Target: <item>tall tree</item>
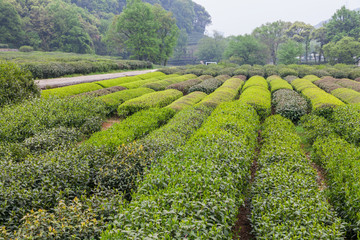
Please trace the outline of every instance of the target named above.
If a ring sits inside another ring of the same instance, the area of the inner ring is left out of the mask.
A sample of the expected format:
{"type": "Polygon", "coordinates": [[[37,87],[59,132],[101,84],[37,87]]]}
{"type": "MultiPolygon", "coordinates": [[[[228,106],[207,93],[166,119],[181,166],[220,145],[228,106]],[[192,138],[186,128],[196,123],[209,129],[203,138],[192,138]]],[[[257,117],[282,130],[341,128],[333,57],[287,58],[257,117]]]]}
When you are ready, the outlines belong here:
{"type": "Polygon", "coordinates": [[[307,63],[308,59],[308,56],[310,48],[310,42],[311,40],[310,35],[314,28],[312,25],[307,24],[303,22],[298,22],[298,21],[294,23],[293,23],[287,31],[287,35],[293,40],[299,43],[303,43],[305,46],[305,60],[307,63]]]}
{"type": "Polygon", "coordinates": [[[352,37],[356,39],[360,38],[360,13],[357,11],[353,11],[346,9],[344,5],[341,9],[337,10],[335,14],[334,14],[329,22],[325,25],[327,36],[327,40],[336,42],[346,36],[352,37]]]}
{"type": "Polygon", "coordinates": [[[277,60],[277,52],[280,44],[286,41],[287,37],[285,33],[289,28],[292,24],[289,22],[285,22],[280,20],[278,21],[264,24],[257,28],[253,31],[252,35],[266,45],[270,53],[273,64],[276,64],[277,60]]]}
{"type": "Polygon", "coordinates": [[[293,40],[288,40],[287,42],[283,43],[279,46],[279,50],[277,54],[278,62],[280,64],[294,64],[298,62],[300,60],[296,58],[299,56],[303,53],[303,48],[301,44],[293,40]]]}
{"type": "Polygon", "coordinates": [[[214,31],[213,37],[205,37],[200,40],[198,44],[198,48],[195,54],[199,59],[208,61],[219,62],[221,60],[226,47],[226,40],[223,35],[222,35],[218,32],[214,31]]]}
{"type": "Polygon", "coordinates": [[[341,41],[335,42],[337,43],[331,42],[329,43],[324,46],[324,51],[325,55],[331,64],[341,63],[350,64],[356,64],[359,62],[360,58],[360,42],[351,37],[345,37],[340,40],[341,41]]]}
{"type": "Polygon", "coordinates": [[[325,27],[321,27],[317,29],[316,29],[312,32],[310,38],[318,42],[319,43],[318,54],[318,61],[320,64],[322,57],[323,55],[324,57],[323,50],[323,46],[328,43],[327,36],[327,32],[325,27]]]}
{"type": "Polygon", "coordinates": [[[246,35],[242,36],[231,37],[228,44],[223,56],[231,61],[241,65],[246,64],[263,64],[267,63],[268,55],[266,52],[266,46],[259,41],[251,35],[246,35]]]}
{"type": "Polygon", "coordinates": [[[20,46],[24,36],[23,31],[21,27],[21,20],[19,15],[15,9],[10,3],[5,0],[0,0],[0,43],[10,44],[10,46],[16,47],[20,46]]]}

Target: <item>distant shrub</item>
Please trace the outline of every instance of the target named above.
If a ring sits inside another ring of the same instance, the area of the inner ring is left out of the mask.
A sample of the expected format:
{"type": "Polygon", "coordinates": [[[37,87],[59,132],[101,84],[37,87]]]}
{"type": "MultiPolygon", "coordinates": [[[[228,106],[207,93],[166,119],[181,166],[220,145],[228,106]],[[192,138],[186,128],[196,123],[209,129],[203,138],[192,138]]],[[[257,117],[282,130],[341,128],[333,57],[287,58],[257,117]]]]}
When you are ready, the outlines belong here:
{"type": "Polygon", "coordinates": [[[219,71],[220,76],[221,75],[224,75],[233,76],[236,69],[236,68],[231,67],[229,68],[225,68],[219,71]]]}
{"type": "Polygon", "coordinates": [[[238,78],[244,81],[248,80],[246,79],[248,78],[244,75],[234,75],[233,78],[238,78]]]}
{"type": "Polygon", "coordinates": [[[174,83],[165,88],[167,89],[175,89],[180,91],[185,95],[186,95],[191,87],[198,84],[202,82],[203,80],[196,78],[197,79],[192,79],[178,83],[174,83]]]}
{"type": "Polygon", "coordinates": [[[182,92],[179,91],[174,89],[168,89],[168,90],[151,93],[146,94],[136,98],[126,101],[122,104],[119,106],[117,111],[119,116],[127,116],[132,114],[141,110],[152,108],[160,108],[164,107],[168,105],[177,99],[183,96],[182,92]]]}
{"type": "Polygon", "coordinates": [[[175,83],[184,82],[184,81],[196,78],[197,76],[193,74],[188,74],[184,75],[170,78],[165,78],[165,79],[142,85],[142,87],[153,89],[153,90],[158,91],[165,90],[167,86],[168,86],[175,83]]]}
{"type": "Polygon", "coordinates": [[[233,74],[236,75],[243,75],[247,77],[249,76],[248,71],[249,70],[241,67],[239,68],[237,68],[234,72],[233,74]]]}
{"type": "Polygon", "coordinates": [[[285,77],[291,75],[298,76],[298,72],[296,70],[289,68],[281,68],[279,71],[279,75],[284,78],[285,77]]]}
{"type": "Polygon", "coordinates": [[[278,73],[277,66],[273,65],[265,65],[264,68],[265,69],[265,73],[266,77],[268,77],[274,75],[278,75],[278,73]]]}
{"type": "Polygon", "coordinates": [[[349,73],[347,71],[336,69],[338,68],[328,68],[327,71],[331,74],[329,75],[335,78],[347,78],[349,77],[349,73]]]}
{"type": "Polygon", "coordinates": [[[291,84],[298,92],[302,92],[304,89],[309,88],[317,88],[317,86],[310,81],[306,79],[297,79],[293,81],[292,82],[291,84]]]}
{"type": "Polygon", "coordinates": [[[139,81],[144,80],[136,76],[132,76],[130,77],[123,77],[112,79],[104,80],[96,82],[94,82],[94,83],[99,85],[104,88],[107,88],[115,86],[122,86],[122,84],[124,84],[139,81]]]}
{"type": "Polygon", "coordinates": [[[351,79],[355,79],[360,78],[360,69],[354,69],[356,70],[352,70],[349,74],[349,76],[351,79]]]}
{"type": "Polygon", "coordinates": [[[299,77],[292,75],[288,75],[290,76],[287,76],[283,79],[285,80],[291,84],[292,82],[293,81],[299,78],[299,77]]]}
{"type": "Polygon", "coordinates": [[[220,82],[224,82],[232,77],[228,76],[230,75],[219,75],[215,77],[216,79],[222,81],[220,82]]]}
{"type": "Polygon", "coordinates": [[[268,81],[266,82],[270,82],[274,80],[282,79],[280,76],[276,75],[270,75],[272,76],[268,76],[266,80],[268,81]]]}
{"type": "Polygon", "coordinates": [[[260,76],[264,77],[265,75],[265,69],[261,66],[254,65],[254,66],[249,69],[248,72],[248,77],[256,76],[260,76]]]}
{"type": "Polygon", "coordinates": [[[325,70],[319,69],[314,69],[311,73],[311,75],[314,75],[320,78],[327,76],[328,76],[331,74],[325,70]]]}
{"type": "Polygon", "coordinates": [[[19,49],[20,52],[33,52],[34,50],[34,48],[30,46],[21,46],[19,49]]]}
{"type": "Polygon", "coordinates": [[[355,79],[355,81],[360,82],[360,77],[359,77],[355,79]]]}
{"type": "Polygon", "coordinates": [[[0,42],[0,48],[9,48],[9,45],[7,44],[1,44],[0,42]]]}
{"type": "Polygon", "coordinates": [[[123,91],[121,90],[126,90],[126,88],[119,86],[113,86],[115,87],[106,88],[93,91],[80,94],[76,95],[76,96],[80,97],[81,96],[87,96],[98,97],[110,94],[116,92],[123,91]]]}
{"type": "Polygon", "coordinates": [[[8,62],[0,62],[0,107],[6,104],[17,103],[25,99],[27,99],[40,96],[40,91],[33,79],[31,73],[27,70],[22,69],[14,63],[8,62]]]}
{"type": "Polygon", "coordinates": [[[294,122],[298,122],[303,115],[307,114],[308,110],[308,104],[307,102],[301,95],[294,91],[289,89],[280,89],[273,94],[272,105],[274,108],[275,114],[279,114],[284,117],[289,119],[294,122]]]}
{"type": "Polygon", "coordinates": [[[191,87],[188,92],[191,93],[191,92],[200,91],[205,93],[208,94],[212,93],[214,91],[223,84],[223,82],[215,78],[209,78],[211,79],[207,79],[200,83],[191,87]]]}
{"type": "MultiPolygon", "coordinates": [[[[163,77],[154,77],[156,78],[151,78],[143,80],[134,81],[126,83],[122,83],[121,86],[126,87],[128,89],[133,89],[138,88],[146,84],[153,83],[162,80],[163,77]]],[[[170,75],[165,75],[167,79],[168,78],[179,77],[179,75],[177,74],[172,74],[170,75]]]]}

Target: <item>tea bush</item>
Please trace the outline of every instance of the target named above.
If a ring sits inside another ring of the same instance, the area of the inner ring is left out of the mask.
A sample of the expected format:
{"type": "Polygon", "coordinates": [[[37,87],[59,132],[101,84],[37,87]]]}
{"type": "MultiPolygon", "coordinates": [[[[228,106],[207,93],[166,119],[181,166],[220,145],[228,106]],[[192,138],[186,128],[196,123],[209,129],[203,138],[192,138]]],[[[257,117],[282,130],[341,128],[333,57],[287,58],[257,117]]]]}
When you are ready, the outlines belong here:
{"type": "Polygon", "coordinates": [[[123,103],[118,107],[117,111],[119,116],[127,116],[132,114],[141,110],[152,108],[161,108],[166,106],[183,96],[183,95],[180,91],[173,89],[168,89],[168,90],[151,93],[145,94],[139,97],[128,100],[123,103]]]}
{"type": "Polygon", "coordinates": [[[204,81],[197,78],[196,79],[192,79],[178,83],[175,83],[170,85],[165,88],[168,89],[175,89],[181,91],[184,95],[188,94],[189,89],[193,86],[198,84],[204,81]]]}
{"type": "Polygon", "coordinates": [[[352,80],[346,79],[340,79],[336,80],[336,83],[346,88],[349,88],[354,90],[360,92],[360,83],[352,80]]]}
{"type": "Polygon", "coordinates": [[[136,76],[133,76],[129,77],[122,77],[113,79],[103,80],[102,81],[94,82],[94,83],[99,85],[103,88],[107,88],[117,86],[121,86],[124,84],[139,81],[144,80],[136,76]]]}
{"type": "Polygon", "coordinates": [[[117,92],[121,91],[126,90],[126,88],[119,86],[113,86],[115,87],[106,88],[93,91],[80,94],[76,95],[76,97],[86,96],[97,97],[103,96],[106,95],[117,92]]]}
{"type": "Polygon", "coordinates": [[[246,81],[244,86],[243,87],[242,91],[244,92],[247,88],[254,86],[259,86],[265,88],[263,89],[267,89],[269,88],[268,83],[263,77],[259,76],[254,76],[252,77],[246,81]]]}
{"type": "Polygon", "coordinates": [[[280,78],[281,79],[274,79],[271,81],[269,81],[269,83],[271,91],[272,94],[276,92],[277,90],[282,89],[288,89],[292,90],[293,89],[291,85],[286,81],[280,78]]]}
{"type": "Polygon", "coordinates": [[[300,122],[306,131],[305,132],[306,141],[312,145],[315,142],[318,137],[326,137],[335,134],[335,130],[330,122],[326,119],[324,117],[318,116],[314,114],[310,114],[302,117],[300,122]]]}
{"type": "MultiPolygon", "coordinates": [[[[126,83],[121,84],[121,86],[126,87],[128,89],[132,89],[139,88],[144,85],[147,84],[159,81],[160,79],[156,77],[155,78],[151,78],[143,80],[136,81],[132,82],[126,83]]],[[[167,75],[167,78],[177,77],[180,75],[174,74],[172,75],[167,75]]]]}
{"type": "Polygon", "coordinates": [[[219,87],[223,84],[223,82],[215,78],[209,78],[211,79],[207,79],[200,83],[191,87],[190,88],[188,92],[190,93],[195,91],[199,91],[203,92],[207,94],[209,94],[213,92],[219,87]]]}
{"type": "Polygon", "coordinates": [[[351,89],[345,88],[338,88],[334,90],[330,93],[342,101],[348,104],[353,104],[360,103],[360,93],[351,89]]]}
{"type": "Polygon", "coordinates": [[[307,75],[302,78],[305,79],[306,79],[312,82],[314,82],[318,80],[319,80],[321,79],[317,76],[313,75],[307,75]]]}
{"type": "Polygon", "coordinates": [[[21,46],[19,49],[20,52],[30,52],[34,51],[34,48],[30,46],[21,46]]]}
{"type": "Polygon", "coordinates": [[[165,78],[165,79],[150,83],[148,83],[141,86],[144,87],[152,89],[156,91],[165,90],[166,88],[167,87],[172,84],[181,82],[192,79],[196,78],[196,75],[192,74],[188,74],[186,75],[170,78],[165,78]]]}
{"type": "Polygon", "coordinates": [[[303,92],[301,91],[307,88],[317,88],[317,86],[310,81],[306,79],[297,79],[293,81],[292,80],[291,85],[294,87],[296,91],[301,92],[303,92]]]}
{"type": "Polygon", "coordinates": [[[351,143],[358,144],[360,143],[360,105],[358,104],[349,104],[351,105],[347,105],[339,107],[335,109],[331,120],[333,123],[334,130],[341,136],[349,142],[351,143]]]}
{"type": "Polygon", "coordinates": [[[314,84],[322,89],[328,93],[330,93],[334,90],[339,88],[343,88],[342,86],[336,83],[336,79],[335,79],[331,77],[326,77],[324,78],[323,78],[314,82],[314,84]]]}
{"type": "Polygon", "coordinates": [[[301,153],[300,140],[299,136],[296,134],[294,125],[288,120],[278,115],[267,118],[264,124],[263,137],[263,144],[258,161],[261,168],[257,171],[254,183],[251,188],[251,221],[257,239],[283,239],[287,238],[296,239],[340,239],[344,238],[343,225],[341,221],[332,210],[331,206],[327,201],[324,193],[320,191],[316,181],[317,175],[315,171],[310,165],[305,156],[301,153]]]}
{"type": "Polygon", "coordinates": [[[231,78],[229,75],[219,75],[215,77],[216,79],[224,83],[225,81],[231,78]]]}
{"type": "Polygon", "coordinates": [[[308,113],[308,104],[307,102],[301,95],[294,91],[289,89],[280,89],[273,94],[272,103],[272,105],[274,109],[275,114],[278,114],[284,117],[289,119],[295,123],[299,121],[302,116],[308,113]]]}
{"type": "Polygon", "coordinates": [[[40,94],[40,90],[36,85],[30,72],[22,69],[17,65],[13,63],[9,62],[4,62],[0,61],[0,107],[1,107],[7,104],[18,103],[26,99],[34,97],[38,97],[40,94]]]}
{"type": "Polygon", "coordinates": [[[178,111],[180,111],[186,108],[190,107],[203,100],[207,95],[208,94],[201,92],[197,91],[191,93],[176,100],[166,107],[178,111]]]}
{"type": "Polygon", "coordinates": [[[293,81],[299,78],[299,77],[291,75],[287,76],[283,79],[285,80],[289,83],[291,84],[292,82],[293,81]]]}
{"type": "Polygon", "coordinates": [[[41,91],[41,97],[44,98],[57,97],[62,98],[72,96],[83,93],[90,92],[98,90],[103,89],[103,87],[95,83],[81,83],[83,84],[79,84],[63,87],[51,89],[41,91]]]}
{"type": "Polygon", "coordinates": [[[97,98],[100,100],[104,102],[109,110],[109,111],[114,112],[115,112],[120,105],[124,102],[128,100],[142,96],[142,95],[150,93],[155,92],[154,90],[147,88],[134,88],[136,89],[131,89],[123,91],[113,93],[99,97],[97,98]]]}

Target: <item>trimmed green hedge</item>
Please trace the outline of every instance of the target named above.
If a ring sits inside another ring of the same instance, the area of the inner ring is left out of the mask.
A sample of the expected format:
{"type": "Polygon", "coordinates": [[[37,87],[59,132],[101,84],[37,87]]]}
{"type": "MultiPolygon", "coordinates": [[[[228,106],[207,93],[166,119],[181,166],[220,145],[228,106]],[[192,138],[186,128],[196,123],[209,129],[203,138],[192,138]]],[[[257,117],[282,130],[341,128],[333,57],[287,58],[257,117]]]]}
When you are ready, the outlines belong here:
{"type": "Polygon", "coordinates": [[[360,189],[359,181],[360,177],[360,149],[340,138],[336,136],[331,136],[317,139],[313,146],[313,159],[319,162],[326,172],[327,185],[326,192],[329,197],[332,204],[340,216],[346,221],[347,239],[355,239],[359,237],[360,233],[360,203],[359,199],[360,189]]]}
{"type": "Polygon", "coordinates": [[[314,82],[314,84],[322,89],[328,93],[330,93],[334,90],[339,88],[343,88],[342,86],[337,83],[336,84],[336,79],[335,79],[331,77],[326,77],[314,82]]]}
{"type": "Polygon", "coordinates": [[[278,115],[267,118],[264,124],[264,130],[262,131],[263,143],[258,161],[260,168],[257,172],[254,183],[251,188],[251,220],[255,235],[257,239],[344,239],[343,225],[341,221],[332,210],[332,206],[328,203],[324,193],[320,191],[317,182],[317,174],[301,151],[299,136],[295,133],[295,127],[292,122],[278,115]]]}
{"type": "Polygon", "coordinates": [[[219,75],[215,77],[216,79],[224,83],[225,81],[231,78],[229,75],[219,75]]]}
{"type": "Polygon", "coordinates": [[[95,83],[84,83],[80,84],[63,87],[46,90],[42,90],[41,95],[42,98],[49,98],[53,96],[61,98],[72,96],[83,93],[88,92],[90,92],[98,90],[103,89],[103,87],[95,83]]]}
{"type": "Polygon", "coordinates": [[[183,96],[183,95],[180,91],[173,89],[163,91],[146,94],[142,96],[132,99],[126,101],[119,106],[117,111],[119,116],[127,116],[132,114],[141,110],[157,107],[159,108],[164,107],[168,105],[177,99],[183,96]]]}
{"type": "Polygon", "coordinates": [[[280,89],[288,89],[292,90],[293,89],[291,85],[286,81],[282,79],[274,79],[270,81],[269,82],[269,83],[272,95],[275,91],[276,91],[280,89]]]}
{"type": "Polygon", "coordinates": [[[219,87],[223,84],[223,82],[215,78],[209,78],[211,79],[207,79],[200,83],[191,87],[188,92],[190,93],[192,92],[199,91],[203,92],[207,94],[209,94],[213,92],[219,87]]]}
{"type": "Polygon", "coordinates": [[[198,92],[193,92],[176,100],[166,107],[178,111],[180,111],[191,106],[192,106],[201,101],[207,96],[207,94],[202,92],[196,91],[198,92]]]}
{"type": "Polygon", "coordinates": [[[308,113],[308,104],[306,100],[298,93],[292,90],[288,89],[280,89],[273,94],[272,103],[272,105],[274,109],[275,114],[279,114],[284,117],[289,119],[295,123],[299,121],[302,116],[308,113]]]}
{"type": "Polygon", "coordinates": [[[207,75],[203,75],[195,79],[191,79],[183,82],[171,84],[170,86],[166,87],[166,89],[175,89],[180,91],[183,92],[184,95],[188,94],[189,90],[191,87],[200,83],[207,79],[212,78],[211,76],[207,75]]]}
{"type": "Polygon", "coordinates": [[[306,79],[296,79],[292,81],[291,84],[295,89],[296,91],[301,92],[303,92],[301,91],[307,88],[318,88],[317,86],[310,81],[306,79]]]}
{"type": "Polygon", "coordinates": [[[112,149],[116,148],[122,145],[143,137],[153,130],[159,127],[164,124],[175,114],[174,110],[168,108],[162,109],[154,108],[149,109],[141,111],[127,118],[123,121],[119,123],[115,124],[110,128],[104,131],[98,132],[92,135],[88,140],[84,142],[85,145],[98,146],[104,146],[108,147],[112,149]]]}
{"type": "Polygon", "coordinates": [[[313,75],[307,75],[302,78],[305,79],[306,79],[312,82],[314,82],[318,80],[319,80],[321,79],[317,76],[313,75]]]}
{"type": "Polygon", "coordinates": [[[143,74],[138,75],[136,76],[144,80],[146,79],[153,78],[157,78],[162,79],[160,78],[165,78],[167,75],[161,72],[158,71],[154,72],[143,74]]]}
{"type": "Polygon", "coordinates": [[[358,92],[360,92],[360,84],[359,82],[347,79],[338,79],[337,78],[336,83],[346,88],[349,88],[354,90],[358,92]]]}
{"type": "Polygon", "coordinates": [[[249,106],[243,105],[238,102],[233,102],[220,105],[187,143],[184,147],[175,152],[171,152],[158,160],[156,164],[149,170],[138,188],[138,192],[134,193],[130,204],[119,207],[119,213],[110,228],[102,234],[102,239],[143,239],[147,238],[170,239],[198,238],[203,239],[228,239],[232,237],[232,230],[239,207],[244,203],[244,194],[250,177],[249,173],[257,140],[257,132],[259,128],[259,119],[254,110],[249,106]]]}
{"type": "Polygon", "coordinates": [[[111,112],[112,112],[116,111],[119,106],[120,105],[126,101],[135,98],[142,96],[142,95],[154,92],[154,90],[147,88],[138,88],[134,89],[131,89],[113,93],[99,97],[97,98],[103,101],[111,112]]]}
{"type": "Polygon", "coordinates": [[[123,86],[123,84],[130,83],[143,80],[154,78],[160,80],[167,77],[164,73],[159,72],[155,72],[153,73],[143,74],[135,76],[125,77],[123,77],[112,79],[95,82],[96,83],[105,88],[116,86],[123,86]]]}
{"type": "Polygon", "coordinates": [[[262,77],[258,76],[254,76],[247,81],[244,86],[239,100],[240,102],[248,104],[254,107],[261,119],[262,120],[263,120],[271,114],[271,94],[269,90],[268,89],[266,80],[262,77]],[[247,88],[245,88],[245,87],[248,82],[247,88]]]}
{"type": "Polygon", "coordinates": [[[360,103],[360,93],[354,90],[346,88],[338,88],[334,90],[330,93],[342,101],[348,104],[353,104],[360,103]]]}
{"type": "MultiPolygon", "coordinates": [[[[143,80],[136,81],[128,83],[121,84],[121,86],[126,87],[128,89],[133,89],[138,88],[146,84],[156,82],[160,80],[162,80],[156,77],[155,78],[151,78],[143,80]]],[[[172,75],[167,75],[166,79],[167,78],[177,77],[180,75],[174,74],[172,75]]]]}
{"type": "Polygon", "coordinates": [[[241,89],[244,83],[244,81],[238,78],[232,78],[227,80],[226,80],[223,85],[218,88],[212,93],[210,94],[201,101],[198,105],[204,105],[210,107],[216,107],[221,103],[231,101],[236,99],[239,95],[241,89]]]}
{"type": "Polygon", "coordinates": [[[243,87],[242,91],[245,91],[247,88],[255,86],[259,86],[265,88],[263,89],[267,89],[269,88],[268,83],[264,78],[265,77],[258,76],[254,76],[252,77],[246,81],[244,86],[243,87]]]}
{"type": "Polygon", "coordinates": [[[172,84],[181,82],[192,79],[196,78],[197,76],[192,74],[189,74],[185,75],[171,78],[167,78],[162,80],[142,85],[142,87],[150,88],[156,91],[165,90],[166,88],[167,87],[172,84]]]}
{"type": "Polygon", "coordinates": [[[126,88],[119,86],[115,86],[113,87],[107,88],[96,90],[91,92],[87,92],[80,94],[76,95],[76,97],[81,96],[87,96],[98,97],[106,95],[117,92],[121,91],[126,90],[126,88]]]}
{"type": "Polygon", "coordinates": [[[334,130],[341,136],[349,142],[352,143],[359,145],[360,143],[360,104],[349,104],[351,105],[347,105],[339,107],[335,109],[331,119],[334,130]]]}

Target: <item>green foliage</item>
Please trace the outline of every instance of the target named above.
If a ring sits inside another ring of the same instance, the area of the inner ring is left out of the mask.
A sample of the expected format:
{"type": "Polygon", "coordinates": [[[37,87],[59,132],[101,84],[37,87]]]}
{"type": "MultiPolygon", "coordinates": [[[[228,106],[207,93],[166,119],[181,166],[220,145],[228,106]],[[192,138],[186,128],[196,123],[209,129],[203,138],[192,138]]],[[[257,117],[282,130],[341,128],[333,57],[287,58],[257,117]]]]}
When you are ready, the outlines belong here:
{"type": "Polygon", "coordinates": [[[279,90],[273,93],[272,103],[275,113],[289,119],[295,123],[299,121],[300,118],[308,112],[308,104],[306,100],[300,95],[296,92],[292,90],[288,89],[279,89],[279,90]]]}
{"type": "Polygon", "coordinates": [[[190,93],[192,92],[199,91],[203,92],[207,94],[209,94],[213,92],[219,87],[223,84],[223,82],[215,78],[209,78],[200,83],[189,88],[188,92],[190,93]]]}
{"type": "Polygon", "coordinates": [[[123,121],[119,123],[115,124],[110,128],[104,131],[93,134],[84,144],[92,146],[105,146],[114,149],[122,145],[143,137],[153,130],[159,127],[164,124],[175,114],[174,110],[167,108],[162,109],[154,108],[149,109],[141,111],[127,118],[123,121]]]}
{"type": "Polygon", "coordinates": [[[314,84],[329,93],[330,93],[334,90],[338,89],[343,87],[337,83],[336,84],[336,79],[335,79],[331,77],[326,77],[324,78],[323,78],[314,82],[314,84]]]}
{"type": "Polygon", "coordinates": [[[319,80],[321,79],[317,76],[313,75],[307,75],[302,78],[305,79],[306,79],[312,82],[314,82],[319,80]]]}
{"type": "Polygon", "coordinates": [[[248,35],[243,36],[231,37],[227,46],[224,53],[224,57],[232,62],[236,63],[240,65],[245,64],[265,64],[267,60],[266,50],[266,46],[262,44],[262,43],[252,36],[248,35]]]}
{"type": "Polygon", "coordinates": [[[338,98],[342,101],[348,104],[353,104],[360,103],[360,93],[351,89],[345,88],[338,88],[332,91],[331,90],[331,94],[338,98]]]}
{"type": "Polygon", "coordinates": [[[20,102],[25,99],[28,99],[32,97],[36,97],[40,95],[40,92],[34,81],[30,72],[26,70],[22,69],[16,64],[9,62],[0,62],[0,106],[3,106],[7,104],[20,102]]]}
{"type": "Polygon", "coordinates": [[[190,107],[203,100],[207,95],[206,93],[197,91],[195,92],[193,92],[176,100],[166,107],[178,111],[180,111],[186,108],[190,107]]]}
{"type": "Polygon", "coordinates": [[[98,90],[103,89],[103,87],[95,83],[81,83],[83,84],[79,84],[63,87],[51,89],[41,91],[41,97],[46,99],[52,97],[56,97],[63,98],[83,93],[90,92],[98,90]]]}
{"type": "Polygon", "coordinates": [[[346,79],[336,79],[335,82],[343,87],[348,88],[349,88],[358,92],[360,92],[360,83],[352,80],[346,79]]]}
{"type": "Polygon", "coordinates": [[[24,52],[30,52],[34,51],[34,48],[30,46],[21,46],[19,49],[19,51],[24,52]]]}
{"type": "Polygon", "coordinates": [[[117,92],[125,90],[127,90],[126,88],[119,86],[113,86],[115,87],[111,87],[102,89],[89,92],[87,92],[80,94],[76,95],[76,97],[85,96],[99,97],[102,96],[117,92]]]}
{"type": "Polygon", "coordinates": [[[120,105],[126,101],[135,98],[142,96],[142,95],[154,92],[154,90],[147,88],[137,88],[135,89],[131,89],[106,95],[105,95],[98,98],[103,101],[111,112],[114,112],[118,107],[120,105]]]}
{"type": "Polygon", "coordinates": [[[332,118],[333,126],[335,131],[341,136],[349,142],[351,143],[358,144],[360,143],[360,105],[358,104],[349,104],[351,105],[347,105],[339,107],[335,109],[332,118]]]}
{"type": "Polygon", "coordinates": [[[358,182],[359,176],[359,163],[360,153],[359,149],[337,136],[331,136],[329,137],[320,138],[314,143],[313,147],[314,151],[313,156],[314,159],[321,163],[322,167],[326,170],[327,183],[328,187],[326,191],[330,201],[338,213],[347,223],[346,227],[348,239],[355,238],[360,234],[360,218],[359,213],[360,209],[359,196],[360,191],[358,182]]]}
{"type": "Polygon", "coordinates": [[[263,120],[268,116],[271,114],[271,94],[269,90],[268,91],[268,86],[266,80],[262,77],[258,76],[254,76],[247,81],[243,87],[241,95],[239,100],[241,103],[248,104],[254,107],[254,108],[262,121],[263,120]]]}
{"type": "Polygon", "coordinates": [[[195,55],[197,58],[202,60],[206,62],[220,62],[221,60],[226,47],[226,39],[219,33],[215,31],[213,37],[208,37],[206,36],[199,41],[197,51],[196,49],[195,55]]]}
{"type": "Polygon", "coordinates": [[[291,82],[292,86],[299,92],[301,92],[305,89],[310,88],[317,88],[315,84],[313,84],[310,80],[304,79],[295,79],[295,80],[291,82]]]}
{"type": "MultiPolygon", "coordinates": [[[[279,48],[277,55],[278,60],[279,64],[294,64],[300,61],[296,58],[299,57],[303,52],[303,50],[302,45],[293,40],[288,40],[288,41],[280,45],[279,48]]],[[[293,74],[288,74],[291,75],[293,74]]]]}
{"type": "Polygon", "coordinates": [[[129,77],[123,77],[112,79],[105,80],[96,82],[94,82],[104,88],[107,88],[115,86],[121,86],[124,84],[138,81],[143,80],[137,76],[133,76],[129,77]]]}
{"type": "Polygon", "coordinates": [[[300,74],[294,69],[289,68],[283,67],[285,68],[281,68],[278,72],[281,77],[285,78],[287,76],[295,75],[297,76],[300,74]]]}
{"type": "Polygon", "coordinates": [[[183,82],[188,80],[196,78],[196,75],[192,74],[186,74],[188,75],[184,75],[170,78],[165,78],[165,79],[149,83],[142,85],[142,87],[148,88],[152,89],[156,91],[164,90],[169,86],[172,84],[177,83],[183,82]]]}
{"type": "MultiPolygon", "coordinates": [[[[351,37],[343,37],[341,40],[335,43],[331,42],[327,44],[323,47],[325,56],[329,61],[332,64],[340,63],[351,64],[356,64],[359,62],[360,58],[360,42],[351,37]]],[[[359,18],[359,23],[360,21],[360,16],[359,18]]],[[[359,30],[360,32],[360,27],[359,30]]]]}
{"type": "MultiPolygon", "coordinates": [[[[202,82],[203,80],[196,78],[197,79],[192,79],[178,83],[170,84],[172,85],[167,86],[166,89],[175,89],[181,91],[185,96],[189,91],[189,89],[193,86],[198,84],[202,82]]],[[[209,77],[210,79],[210,76],[209,77]]]]}
{"type": "Polygon", "coordinates": [[[102,234],[102,239],[110,239],[115,238],[124,239],[133,238],[142,239],[146,237],[164,239],[178,239],[186,237],[204,239],[217,238],[222,239],[231,237],[232,233],[231,229],[239,206],[244,202],[244,192],[246,188],[259,126],[258,117],[253,109],[237,102],[220,105],[184,147],[173,153],[171,152],[158,160],[156,164],[148,171],[140,185],[137,192],[133,194],[131,204],[121,206],[111,228],[102,234]]]}
{"type": "Polygon", "coordinates": [[[1,0],[0,3],[0,20],[1,24],[0,29],[1,34],[0,39],[0,43],[7,44],[9,44],[14,47],[19,47],[23,41],[24,39],[24,32],[22,28],[21,27],[21,19],[19,14],[11,2],[5,0],[1,0]]]}
{"type": "Polygon", "coordinates": [[[233,78],[226,80],[223,85],[218,88],[212,93],[210,94],[201,101],[198,105],[204,105],[208,107],[212,107],[214,108],[218,106],[218,105],[222,103],[231,101],[236,99],[239,95],[241,89],[244,83],[244,81],[238,78],[233,78]]]}
{"type": "Polygon", "coordinates": [[[305,129],[305,135],[307,142],[308,142],[312,145],[317,139],[318,138],[326,137],[335,134],[335,131],[331,123],[323,117],[315,115],[316,114],[308,114],[310,115],[306,115],[301,118],[301,124],[305,129]]]}
{"type": "Polygon", "coordinates": [[[132,114],[141,110],[152,108],[160,108],[164,107],[168,105],[177,99],[183,96],[183,95],[180,91],[173,89],[168,89],[168,90],[151,93],[146,94],[136,98],[128,100],[123,103],[118,107],[117,111],[119,116],[127,116],[132,114]]]}
{"type": "Polygon", "coordinates": [[[278,115],[267,118],[264,124],[263,137],[263,144],[258,161],[260,168],[257,172],[256,177],[251,189],[251,220],[254,230],[257,239],[283,239],[288,238],[295,239],[299,238],[304,239],[344,239],[343,224],[333,211],[331,206],[327,201],[323,192],[319,190],[316,172],[312,168],[306,158],[301,152],[299,136],[296,134],[294,125],[288,120],[278,115]]]}
{"type": "Polygon", "coordinates": [[[23,142],[26,138],[33,137],[35,134],[43,132],[47,129],[62,127],[74,128],[78,129],[84,133],[89,133],[88,128],[95,123],[97,130],[102,122],[98,119],[104,119],[107,112],[105,105],[101,101],[91,98],[80,98],[64,99],[52,98],[50,99],[33,99],[14,106],[6,106],[0,110],[0,142],[23,142]]]}
{"type": "Polygon", "coordinates": [[[293,89],[291,85],[286,81],[282,79],[276,79],[269,82],[269,83],[272,95],[275,91],[276,91],[280,89],[288,89],[292,90],[293,89]]]}

